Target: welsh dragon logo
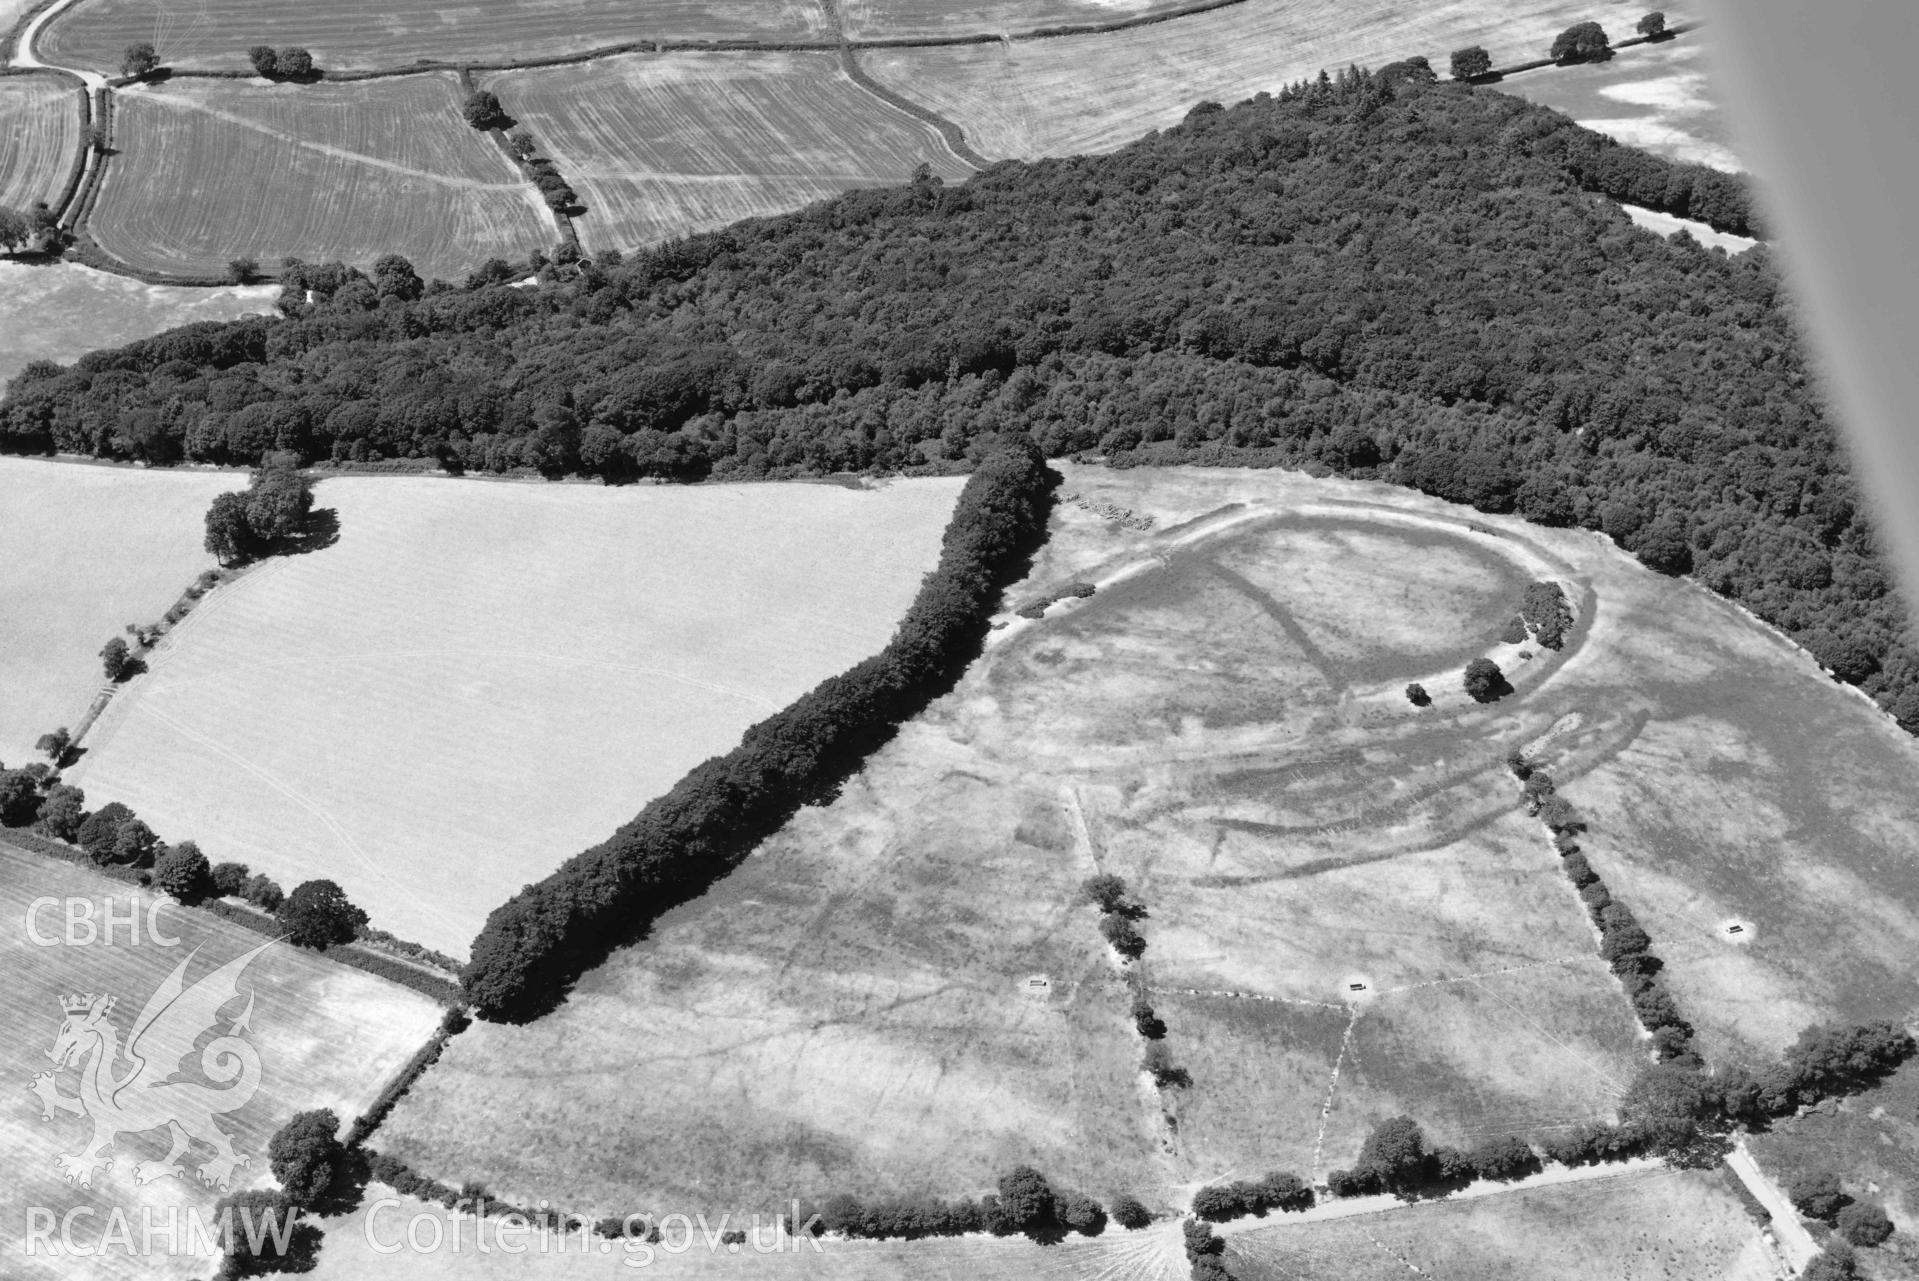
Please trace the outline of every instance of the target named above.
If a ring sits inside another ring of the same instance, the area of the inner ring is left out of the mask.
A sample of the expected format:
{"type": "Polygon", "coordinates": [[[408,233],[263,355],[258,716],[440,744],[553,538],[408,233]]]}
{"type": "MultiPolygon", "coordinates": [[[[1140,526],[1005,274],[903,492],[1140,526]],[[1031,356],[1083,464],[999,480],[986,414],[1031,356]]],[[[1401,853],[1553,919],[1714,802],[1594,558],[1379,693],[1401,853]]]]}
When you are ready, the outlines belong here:
{"type": "Polygon", "coordinates": [[[172,1146],[163,1159],[134,1164],[135,1179],[143,1184],[168,1176],[188,1177],[181,1160],[196,1141],[214,1151],[196,1170],[199,1179],[208,1186],[226,1190],[235,1168],[251,1161],[237,1152],[214,1118],[243,1107],[257,1091],[262,1069],[256,1048],[244,1038],[254,1006],[251,984],[244,1009],[221,1030],[220,1009],[240,997],[239,976],[271,941],[187,985],[184,974],[199,949],[185,957],[147,1001],[121,1045],[118,1030],[108,1018],[116,1005],[113,996],[89,993],[61,998],[64,1020],[48,1056],[61,1069],[79,1070],[78,1095],[62,1094],[54,1072],[37,1073],[29,1088],[42,1102],[44,1121],[53,1119],[56,1111],[90,1119],[94,1128],[92,1139],[80,1153],[57,1155],[56,1164],[70,1185],[91,1186],[94,1173],[114,1163],[105,1153],[119,1137],[167,1129],[172,1146]],[[198,1071],[212,1086],[184,1075],[197,1046],[198,1071]],[[217,1034],[200,1045],[208,1031],[217,1034]]]}

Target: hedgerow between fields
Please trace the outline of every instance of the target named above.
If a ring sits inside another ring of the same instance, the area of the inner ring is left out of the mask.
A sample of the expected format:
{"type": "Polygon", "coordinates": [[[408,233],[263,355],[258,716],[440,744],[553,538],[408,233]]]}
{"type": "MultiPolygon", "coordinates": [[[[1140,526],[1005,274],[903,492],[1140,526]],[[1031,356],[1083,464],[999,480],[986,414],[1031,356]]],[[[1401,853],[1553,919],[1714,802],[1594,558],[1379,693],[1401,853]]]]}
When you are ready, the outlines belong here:
{"type": "Polygon", "coordinates": [[[602,960],[612,948],[641,934],[660,913],[703,892],[806,803],[824,798],[904,721],[949,689],[978,649],[1002,589],[1024,573],[1027,559],[1043,537],[1057,476],[1031,441],[1015,440],[991,448],[965,485],[943,537],[942,556],[882,653],[822,683],[789,707],[750,728],[735,751],[704,763],[604,843],[585,851],[495,909],[474,942],[462,982],[477,1015],[523,1022],[555,1006],[573,979],[602,960]]]}

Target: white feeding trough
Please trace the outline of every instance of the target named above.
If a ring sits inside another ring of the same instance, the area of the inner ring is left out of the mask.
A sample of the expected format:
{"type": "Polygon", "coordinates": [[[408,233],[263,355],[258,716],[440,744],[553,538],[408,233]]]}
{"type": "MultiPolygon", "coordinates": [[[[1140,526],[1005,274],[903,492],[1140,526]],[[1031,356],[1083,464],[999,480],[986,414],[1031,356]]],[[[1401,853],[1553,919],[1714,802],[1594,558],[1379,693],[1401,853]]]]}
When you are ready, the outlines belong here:
{"type": "Polygon", "coordinates": [[[1729,919],[1720,923],[1715,933],[1724,941],[1736,944],[1750,943],[1755,933],[1755,928],[1751,922],[1740,919],[1729,919]]]}
{"type": "Polygon", "coordinates": [[[1019,987],[1022,994],[1037,999],[1046,999],[1050,997],[1052,989],[1050,977],[1044,974],[1035,974],[1027,977],[1021,981],[1019,987]]]}
{"type": "Polygon", "coordinates": [[[1341,1000],[1350,1003],[1369,1000],[1376,994],[1376,987],[1370,977],[1358,974],[1350,974],[1340,981],[1338,992],[1341,1000]]]}

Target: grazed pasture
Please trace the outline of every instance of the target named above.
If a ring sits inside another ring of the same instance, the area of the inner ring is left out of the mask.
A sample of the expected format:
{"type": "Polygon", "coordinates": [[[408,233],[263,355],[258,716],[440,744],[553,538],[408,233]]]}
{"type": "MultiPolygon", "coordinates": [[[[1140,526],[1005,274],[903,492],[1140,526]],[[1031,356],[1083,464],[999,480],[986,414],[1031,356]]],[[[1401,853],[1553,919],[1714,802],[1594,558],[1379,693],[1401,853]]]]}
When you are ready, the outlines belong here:
{"type": "Polygon", "coordinates": [[[62,190],[80,143],[78,88],[49,75],[0,76],[0,181],[0,206],[26,210],[39,201],[53,202],[62,190]]]}
{"type": "Polygon", "coordinates": [[[631,248],[761,215],[783,212],[851,188],[900,184],[923,162],[949,180],[970,173],[931,127],[884,103],[852,82],[829,53],[687,53],[614,58],[576,66],[501,74],[487,80],[578,190],[588,213],[576,223],[587,249],[631,248]]]}
{"type": "Polygon", "coordinates": [[[163,473],[138,469],[0,457],[0,594],[7,604],[0,616],[0,761],[11,767],[36,759],[33,742],[56,726],[75,726],[104,682],[97,651],[128,624],[157,621],[200,572],[216,564],[203,548],[203,514],[216,493],[241,487],[245,479],[236,473],[202,471],[163,473]]]}
{"type": "MultiPolygon", "coordinates": [[[[152,917],[153,895],[96,873],[0,845],[0,951],[8,978],[4,1007],[9,1034],[0,1061],[9,1103],[0,1114],[0,1155],[9,1171],[0,1192],[0,1271],[11,1277],[72,1281],[76,1278],[174,1278],[204,1276],[212,1269],[205,1256],[164,1254],[138,1255],[141,1207],[151,1207],[163,1227],[169,1207],[210,1209],[219,1191],[169,1175],[141,1185],[133,1175],[135,1162],[160,1159],[168,1148],[165,1132],[125,1135],[114,1144],[115,1163],[84,1188],[68,1185],[54,1163],[58,1153],[79,1153],[92,1135],[87,1120],[57,1111],[49,1122],[27,1088],[38,1072],[54,1072],[62,1096],[78,1093],[77,1072],[57,1069],[48,1056],[62,1025],[62,997],[83,993],[111,995],[116,1004],[106,1017],[124,1040],[150,996],[184,958],[194,956],[184,980],[188,984],[267,942],[264,937],[218,918],[163,903],[152,917]],[[57,1217],[85,1206],[93,1216],[77,1220],[77,1239],[88,1244],[106,1229],[108,1212],[118,1206],[132,1220],[131,1246],[86,1259],[24,1253],[27,1207],[49,1207],[57,1217]],[[66,902],[85,901],[100,919],[107,898],[120,922],[110,939],[66,928],[66,902]],[[178,945],[157,943],[149,924],[178,945]],[[137,936],[125,922],[130,913],[140,917],[137,936]],[[53,900],[32,917],[29,910],[40,899],[53,900]]],[[[249,1165],[236,1170],[232,1187],[254,1186],[268,1180],[267,1139],[297,1110],[331,1106],[344,1120],[361,1112],[430,1034],[441,1012],[434,1003],[412,991],[276,942],[252,962],[240,980],[241,995],[251,988],[250,1036],[261,1061],[258,1089],[218,1122],[249,1165]]],[[[221,1032],[243,1011],[238,998],[222,1011],[221,1032]]],[[[209,1148],[195,1147],[185,1159],[190,1169],[212,1156],[209,1148]]],[[[198,1054],[187,1055],[186,1079],[201,1080],[198,1054]]],[[[176,1064],[155,1060],[148,1070],[170,1075],[176,1064]]]]}
{"type": "Polygon", "coordinates": [[[108,253],[145,270],[218,277],[234,257],[249,256],[272,268],[285,255],[316,261],[338,259],[365,267],[384,252],[402,253],[426,276],[458,277],[490,256],[523,259],[534,248],[550,248],[556,233],[537,192],[495,146],[460,119],[458,82],[448,73],[363,83],[290,87],[215,81],[175,80],[118,95],[114,131],[117,150],[87,225],[108,253]]]}
{"type": "Polygon", "coordinates": [[[1481,43],[1499,64],[1544,58],[1554,36],[1575,20],[1598,19],[1616,38],[1627,34],[1645,7],[1634,0],[1531,0],[1520,8],[1476,0],[1414,5],[1402,0],[1308,0],[1248,0],[1216,11],[1111,34],[864,53],[861,59],[875,78],[960,123],[970,144],[987,157],[1032,158],[1114,150],[1151,129],[1168,128],[1204,99],[1229,104],[1350,63],[1373,66],[1414,55],[1425,55],[1443,76],[1451,50],[1481,43]]]}
{"type": "MultiPolygon", "coordinates": [[[[729,879],[588,977],[561,1011],[526,1028],[476,1028],[402,1105],[383,1139],[426,1172],[588,1209],[762,1209],[794,1190],[981,1192],[1010,1161],[1031,1160],[1067,1184],[1172,1204],[1197,1182],[1282,1168],[1318,1175],[1351,1162],[1372,1123],[1405,1111],[1454,1144],[1608,1117],[1646,1055],[1645,1042],[1540,827],[1521,813],[1503,754],[1520,745],[1543,761],[1591,821],[1587,854],[1650,929],[1677,996],[1714,1060],[1770,1053],[1814,1018],[1903,1017],[1919,993],[1900,956],[1919,935],[1912,870],[1919,749],[1794,650],[1696,586],[1652,575],[1592,533],[1539,529],[1378,485],[1221,470],[1104,470],[1066,465],[1068,491],[1157,519],[1152,531],[1124,528],[1071,503],[1012,605],[1083,579],[1099,590],[1003,628],[959,688],[904,731],[833,805],[804,813],[729,879]],[[1135,1054],[1121,989],[1100,973],[1093,917],[1071,890],[1094,866],[1123,874],[1147,906],[1145,979],[1193,1085],[1161,1100],[1120,1089],[1135,1054]],[[1564,582],[1581,615],[1563,652],[1498,640],[1519,585],[1538,576],[1564,582]],[[1477,653],[1496,654],[1517,691],[1489,707],[1465,699],[1458,672],[1477,653]],[[1073,1014],[1022,1004],[1020,974],[1044,971],[1073,1014]],[[1742,947],[1713,932],[1722,913],[1757,925],[1742,947]],[[592,1126],[609,1137],[602,1156],[560,1139],[592,1126]],[[1426,684],[1435,706],[1415,710],[1402,693],[1409,678],[1426,684]],[[524,1067],[565,1057],[580,1065],[560,1078],[524,1067]],[[1816,814],[1860,814],[1851,832],[1816,814]]],[[[1685,1275],[1660,1227],[1647,1224],[1625,1275],[1685,1275]]]]}
{"type": "Polygon", "coordinates": [[[189,68],[246,69],[245,49],[256,43],[308,46],[320,67],[335,69],[401,68],[418,61],[485,61],[558,55],[642,40],[823,39],[829,33],[825,10],[816,0],[773,0],[769,3],[710,4],[704,0],[652,0],[642,12],[615,0],[583,0],[559,6],[522,0],[449,7],[416,0],[398,4],[353,0],[318,5],[286,0],[91,0],[49,22],[39,50],[48,62],[116,73],[124,47],[135,40],[152,40],[164,63],[189,68]]]}
{"type": "Polygon", "coordinates": [[[937,553],[958,480],[910,481],[865,491],[820,484],[613,488],[393,477],[325,480],[317,502],[338,512],[342,534],[332,548],[267,563],[212,597],[153,654],[151,671],[113,703],[74,774],[94,802],[122,799],[169,839],[196,838],[212,857],[245,860],[289,886],[318,875],[335,878],[383,929],[461,955],[488,912],[522,886],[608,834],[703,759],[730,749],[747,726],[882,647],[937,553]]]}

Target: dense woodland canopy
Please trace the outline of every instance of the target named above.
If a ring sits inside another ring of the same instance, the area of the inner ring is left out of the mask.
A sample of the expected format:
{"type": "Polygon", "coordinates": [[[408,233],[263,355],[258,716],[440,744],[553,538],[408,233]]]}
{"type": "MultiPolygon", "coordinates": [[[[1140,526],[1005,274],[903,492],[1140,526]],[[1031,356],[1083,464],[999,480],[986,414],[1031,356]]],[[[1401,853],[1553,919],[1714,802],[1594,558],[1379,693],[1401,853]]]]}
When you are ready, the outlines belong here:
{"type": "Polygon", "coordinates": [[[1027,429],[1050,455],[1097,454],[1114,461],[1305,465],[1403,483],[1484,509],[1601,529],[1657,570],[1690,573],[1793,633],[1827,664],[1919,727],[1919,662],[1794,332],[1792,311],[1765,247],[1735,257],[1632,227],[1603,190],[1738,228],[1751,223],[1738,181],[1611,144],[1554,111],[1399,65],[1377,76],[1355,72],[1225,109],[1202,103],[1178,127],[1106,156],[1001,164],[957,187],[926,176],[614,260],[552,268],[538,291],[485,284],[404,289],[341,267],[305,268],[284,306],[289,318],[199,325],[83,359],[71,370],[41,362],[19,375],[0,414],[0,448],[250,463],[272,448],[316,459],[428,458],[455,468],[584,471],[611,478],[769,477],[837,470],[965,468],[982,434],[1027,429]]]}

